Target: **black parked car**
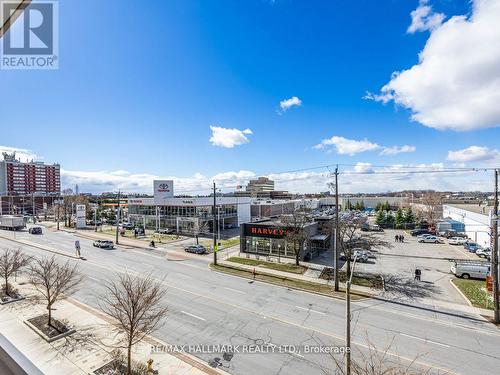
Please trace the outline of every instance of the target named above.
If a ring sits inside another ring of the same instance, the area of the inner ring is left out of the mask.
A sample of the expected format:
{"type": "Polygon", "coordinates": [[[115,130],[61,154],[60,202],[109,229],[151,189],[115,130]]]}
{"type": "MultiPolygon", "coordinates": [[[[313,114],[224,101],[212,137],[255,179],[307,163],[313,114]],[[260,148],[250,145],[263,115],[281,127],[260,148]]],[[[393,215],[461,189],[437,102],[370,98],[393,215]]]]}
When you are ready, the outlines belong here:
{"type": "Polygon", "coordinates": [[[29,229],[29,233],[32,234],[42,234],[42,228],[40,227],[32,227],[29,229]]]}
{"type": "Polygon", "coordinates": [[[415,237],[421,235],[427,234],[431,235],[434,233],[432,233],[427,229],[415,229],[410,232],[411,235],[415,237]]]}

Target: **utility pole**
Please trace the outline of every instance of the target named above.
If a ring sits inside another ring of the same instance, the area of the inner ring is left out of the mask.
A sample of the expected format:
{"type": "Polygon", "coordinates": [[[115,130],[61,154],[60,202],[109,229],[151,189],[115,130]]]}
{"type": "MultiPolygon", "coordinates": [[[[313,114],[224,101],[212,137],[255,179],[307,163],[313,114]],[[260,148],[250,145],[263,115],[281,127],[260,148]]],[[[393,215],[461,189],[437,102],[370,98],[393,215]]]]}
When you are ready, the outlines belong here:
{"type": "Polygon", "coordinates": [[[491,259],[492,263],[493,289],[494,316],[494,320],[495,324],[500,324],[499,297],[499,270],[498,265],[499,249],[498,226],[499,222],[498,209],[499,204],[498,197],[498,174],[499,172],[497,168],[495,171],[495,179],[494,202],[494,207],[492,221],[492,238],[493,242],[492,251],[492,255],[491,259]]]}
{"type": "Polygon", "coordinates": [[[213,241],[214,261],[214,265],[217,265],[217,253],[218,249],[217,247],[216,226],[216,184],[214,180],[213,185],[213,241]]]}
{"type": "MultiPolygon", "coordinates": [[[[116,220],[116,241],[115,241],[118,246],[119,243],[119,229],[120,211],[120,204],[121,192],[119,189],[118,196],[118,202],[116,220]]],[[[145,231],[145,228],[144,229],[145,231]]]]}
{"type": "Polygon", "coordinates": [[[354,268],[356,264],[357,256],[354,257],[353,265],[351,270],[350,260],[350,256],[348,256],[347,259],[346,287],[346,345],[346,350],[345,375],[351,375],[351,354],[350,350],[351,346],[351,308],[350,304],[351,300],[350,290],[351,290],[352,277],[354,268]]]}
{"type": "Polygon", "coordinates": [[[338,178],[338,164],[335,170],[335,209],[335,220],[334,243],[334,290],[338,292],[339,290],[339,256],[338,251],[339,245],[338,247],[339,240],[338,242],[338,237],[340,233],[339,218],[339,211],[338,178]]]}

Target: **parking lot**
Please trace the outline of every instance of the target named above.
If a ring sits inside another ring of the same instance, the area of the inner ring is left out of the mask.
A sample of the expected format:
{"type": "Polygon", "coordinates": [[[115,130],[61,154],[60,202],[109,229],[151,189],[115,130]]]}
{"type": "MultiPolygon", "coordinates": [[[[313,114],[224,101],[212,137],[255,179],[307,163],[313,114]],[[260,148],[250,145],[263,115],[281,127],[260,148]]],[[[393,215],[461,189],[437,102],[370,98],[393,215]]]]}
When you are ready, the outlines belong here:
{"type": "Polygon", "coordinates": [[[449,280],[455,277],[450,271],[451,264],[450,259],[480,260],[474,253],[469,253],[460,245],[449,245],[445,239],[443,244],[425,243],[419,243],[416,237],[412,237],[409,233],[399,230],[387,230],[377,235],[383,236],[392,246],[374,252],[375,258],[366,263],[358,263],[355,270],[386,275],[395,283],[406,284],[411,290],[404,298],[411,298],[411,291],[415,293],[414,298],[419,299],[424,298],[429,301],[436,300],[447,302],[464,304],[466,302],[451,284],[449,280]],[[416,267],[422,270],[421,281],[417,283],[413,282],[416,267]],[[395,242],[394,238],[397,234],[404,235],[404,243],[395,242]]]}

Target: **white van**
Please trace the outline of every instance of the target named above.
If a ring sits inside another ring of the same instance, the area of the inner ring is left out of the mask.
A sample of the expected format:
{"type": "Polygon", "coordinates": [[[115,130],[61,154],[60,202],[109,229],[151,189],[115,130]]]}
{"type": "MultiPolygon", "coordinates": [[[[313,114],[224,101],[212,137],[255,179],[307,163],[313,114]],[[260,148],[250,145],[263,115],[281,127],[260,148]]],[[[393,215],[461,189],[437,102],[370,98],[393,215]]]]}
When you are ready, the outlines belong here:
{"type": "Polygon", "coordinates": [[[486,262],[479,262],[455,261],[451,267],[451,273],[460,278],[469,279],[469,278],[484,279],[490,274],[490,269],[491,265],[486,262]]]}

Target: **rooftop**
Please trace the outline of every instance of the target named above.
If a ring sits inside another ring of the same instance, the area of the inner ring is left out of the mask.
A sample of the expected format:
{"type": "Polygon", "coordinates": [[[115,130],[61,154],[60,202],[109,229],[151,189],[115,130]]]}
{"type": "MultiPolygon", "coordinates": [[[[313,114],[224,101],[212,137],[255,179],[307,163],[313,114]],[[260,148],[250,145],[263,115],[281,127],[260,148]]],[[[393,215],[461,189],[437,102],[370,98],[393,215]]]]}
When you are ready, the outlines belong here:
{"type": "Polygon", "coordinates": [[[448,203],[444,205],[448,206],[453,207],[472,212],[480,214],[488,215],[490,210],[494,210],[492,205],[485,206],[487,205],[471,204],[457,204],[459,203],[449,204],[448,203]]]}

